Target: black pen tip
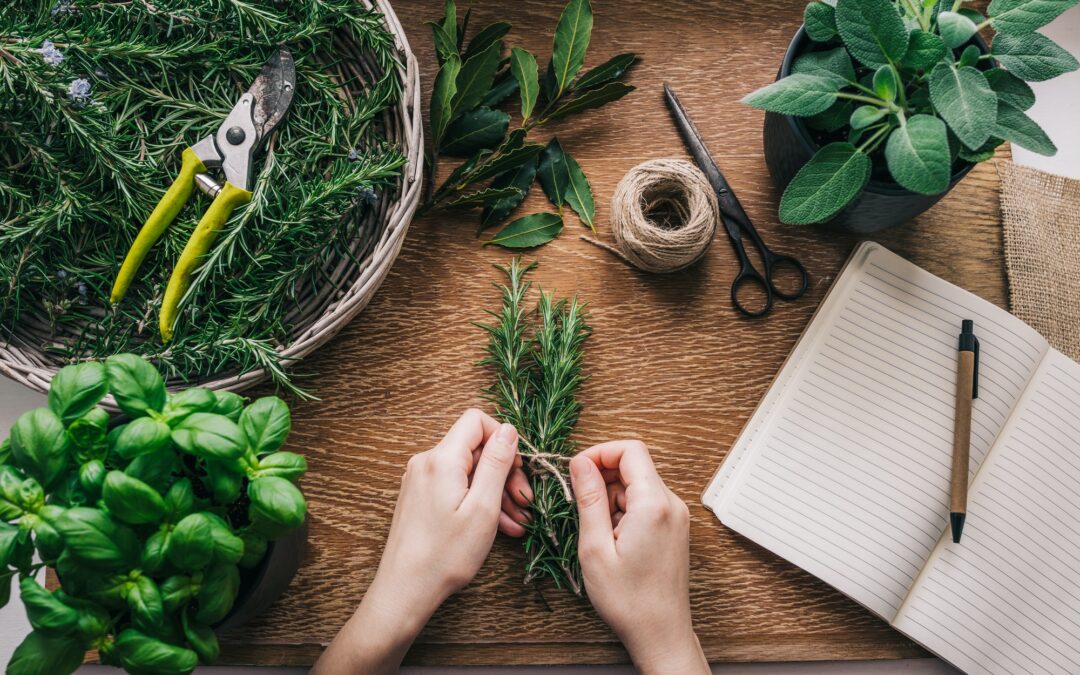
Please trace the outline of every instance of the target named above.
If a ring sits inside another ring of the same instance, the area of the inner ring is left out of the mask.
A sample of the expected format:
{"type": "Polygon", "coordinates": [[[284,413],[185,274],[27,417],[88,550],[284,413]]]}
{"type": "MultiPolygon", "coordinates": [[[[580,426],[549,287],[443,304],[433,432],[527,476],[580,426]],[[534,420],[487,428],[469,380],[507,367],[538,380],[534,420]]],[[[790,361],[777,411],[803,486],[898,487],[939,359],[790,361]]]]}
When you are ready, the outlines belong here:
{"type": "Polygon", "coordinates": [[[960,513],[954,512],[950,514],[952,535],[954,543],[959,543],[961,538],[962,531],[965,523],[966,515],[965,513],[960,513]]]}

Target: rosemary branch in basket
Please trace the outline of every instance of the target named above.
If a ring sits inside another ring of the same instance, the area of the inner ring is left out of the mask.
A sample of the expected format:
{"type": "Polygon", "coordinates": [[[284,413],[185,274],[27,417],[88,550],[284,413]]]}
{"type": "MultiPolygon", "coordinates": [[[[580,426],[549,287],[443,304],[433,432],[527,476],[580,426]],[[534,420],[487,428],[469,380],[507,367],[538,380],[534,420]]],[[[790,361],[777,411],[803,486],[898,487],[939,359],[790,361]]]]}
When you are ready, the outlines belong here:
{"type": "Polygon", "coordinates": [[[575,395],[585,378],[582,373],[584,343],[591,333],[584,306],[577,298],[556,300],[551,292],[541,292],[534,311],[526,309],[526,296],[532,284],[523,279],[536,263],[524,265],[515,257],[507,267],[497,266],[507,275],[506,285],[497,285],[502,291],[502,309],[492,313],[493,323],[478,325],[488,333],[487,356],[480,362],[495,369],[495,382],[484,391],[485,398],[496,406],[496,417],[515,426],[519,430],[525,466],[535,496],[532,503],[533,520],[525,526],[526,583],[544,575],[579,595],[583,587],[577,553],[577,513],[566,475],[566,459],[573,455],[575,446],[570,438],[582,408],[575,395]]]}
{"type": "Polygon", "coordinates": [[[401,86],[395,42],[378,13],[353,0],[123,2],[112,0],[25,0],[0,7],[0,342],[45,352],[61,362],[131,351],[151,357],[170,378],[193,379],[229,371],[267,370],[280,384],[291,387],[278,350],[325,297],[350,280],[334,274],[346,262],[364,257],[377,238],[358,216],[389,200],[405,158],[399,148],[386,141],[379,114],[397,100],[401,86]],[[214,130],[257,74],[268,53],[279,44],[287,45],[295,57],[298,83],[293,108],[260,161],[253,201],[235,214],[199,270],[185,299],[176,339],[164,346],[156,336],[157,309],[168,273],[209,200],[197,193],[147,258],[140,278],[119,306],[108,307],[109,288],[133,238],[178,170],[182,150],[214,130]],[[357,70],[361,53],[372,63],[365,71],[357,70]]]}

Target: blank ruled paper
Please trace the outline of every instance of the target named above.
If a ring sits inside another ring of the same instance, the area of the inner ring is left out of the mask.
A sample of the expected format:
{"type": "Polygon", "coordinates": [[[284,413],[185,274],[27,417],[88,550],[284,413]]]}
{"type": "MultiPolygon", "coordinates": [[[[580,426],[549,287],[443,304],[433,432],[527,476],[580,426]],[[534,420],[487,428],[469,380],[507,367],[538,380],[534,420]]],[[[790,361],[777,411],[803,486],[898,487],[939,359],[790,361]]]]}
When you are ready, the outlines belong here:
{"type": "Polygon", "coordinates": [[[1046,359],[970,492],[967,521],[960,545],[943,539],[894,624],[898,628],[969,673],[1080,673],[1080,577],[1076,572],[1080,555],[1080,366],[1053,350],[1046,359]]]}
{"type": "Polygon", "coordinates": [[[811,572],[890,621],[895,616],[947,525],[958,334],[962,318],[973,319],[981,347],[979,394],[973,411],[971,467],[974,476],[1049,347],[1034,330],[995,306],[932,275],[875,244],[866,244],[856,253],[810,327],[702,499],[726,525],[811,572]]]}

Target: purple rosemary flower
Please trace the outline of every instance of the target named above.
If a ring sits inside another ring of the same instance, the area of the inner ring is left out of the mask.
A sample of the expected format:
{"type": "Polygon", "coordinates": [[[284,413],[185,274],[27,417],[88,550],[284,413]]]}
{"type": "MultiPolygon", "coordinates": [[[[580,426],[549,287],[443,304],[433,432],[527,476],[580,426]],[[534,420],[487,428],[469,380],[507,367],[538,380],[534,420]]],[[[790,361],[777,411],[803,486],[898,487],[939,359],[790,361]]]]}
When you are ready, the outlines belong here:
{"type": "Polygon", "coordinates": [[[66,14],[75,14],[75,9],[72,4],[71,0],[58,0],[53,6],[50,11],[51,16],[55,18],[59,15],[66,14]]]}
{"type": "Polygon", "coordinates": [[[91,84],[86,78],[79,78],[72,81],[69,85],[67,94],[71,101],[78,104],[85,104],[91,101],[91,84]]]}
{"type": "Polygon", "coordinates": [[[57,48],[52,41],[45,40],[39,50],[45,63],[51,66],[58,66],[64,59],[62,52],[57,48]]]}
{"type": "Polygon", "coordinates": [[[369,206],[374,207],[378,202],[378,193],[370,187],[365,187],[358,190],[357,195],[360,201],[369,206]]]}

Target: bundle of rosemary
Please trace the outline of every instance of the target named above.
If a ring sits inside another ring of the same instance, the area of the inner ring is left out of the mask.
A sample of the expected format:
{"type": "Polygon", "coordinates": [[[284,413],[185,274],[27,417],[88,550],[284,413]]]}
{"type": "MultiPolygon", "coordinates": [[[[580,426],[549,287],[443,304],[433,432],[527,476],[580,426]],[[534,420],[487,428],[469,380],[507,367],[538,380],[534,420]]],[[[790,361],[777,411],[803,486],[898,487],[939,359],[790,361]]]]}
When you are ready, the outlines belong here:
{"type": "Polygon", "coordinates": [[[507,277],[507,284],[496,286],[501,289],[503,307],[499,312],[490,312],[495,321],[479,325],[488,333],[487,356],[480,363],[495,370],[495,383],[484,391],[485,398],[496,406],[496,417],[518,428],[522,455],[533,492],[532,519],[526,526],[526,583],[546,574],[560,587],[565,587],[580,595],[583,587],[577,552],[578,516],[566,473],[575,445],[570,439],[582,407],[575,395],[584,380],[582,369],[584,344],[591,332],[583,304],[576,298],[556,300],[552,292],[540,292],[534,311],[526,306],[526,297],[531,286],[523,277],[537,264],[524,265],[515,257],[507,267],[499,267],[507,277]]]}
{"type": "Polygon", "coordinates": [[[0,7],[0,341],[18,344],[17,326],[25,320],[50,337],[40,348],[62,362],[132,351],[152,358],[166,375],[188,380],[226,371],[266,370],[281,384],[292,388],[276,350],[302,313],[298,300],[329,284],[331,266],[358,254],[353,245],[362,232],[355,208],[371,208],[396,179],[405,157],[380,132],[377,115],[395,102],[401,87],[393,36],[384,29],[380,15],[351,0],[280,0],[270,3],[241,0],[27,0],[0,7]],[[174,339],[165,346],[157,337],[157,310],[168,274],[209,200],[195,196],[144,262],[141,277],[119,306],[109,307],[108,292],[131,241],[179,169],[182,150],[216,129],[276,45],[287,45],[295,58],[297,85],[293,108],[261,159],[252,202],[235,213],[199,270],[185,299],[174,339]],[[367,88],[359,87],[345,62],[353,48],[371,53],[380,67],[367,88]]]}

